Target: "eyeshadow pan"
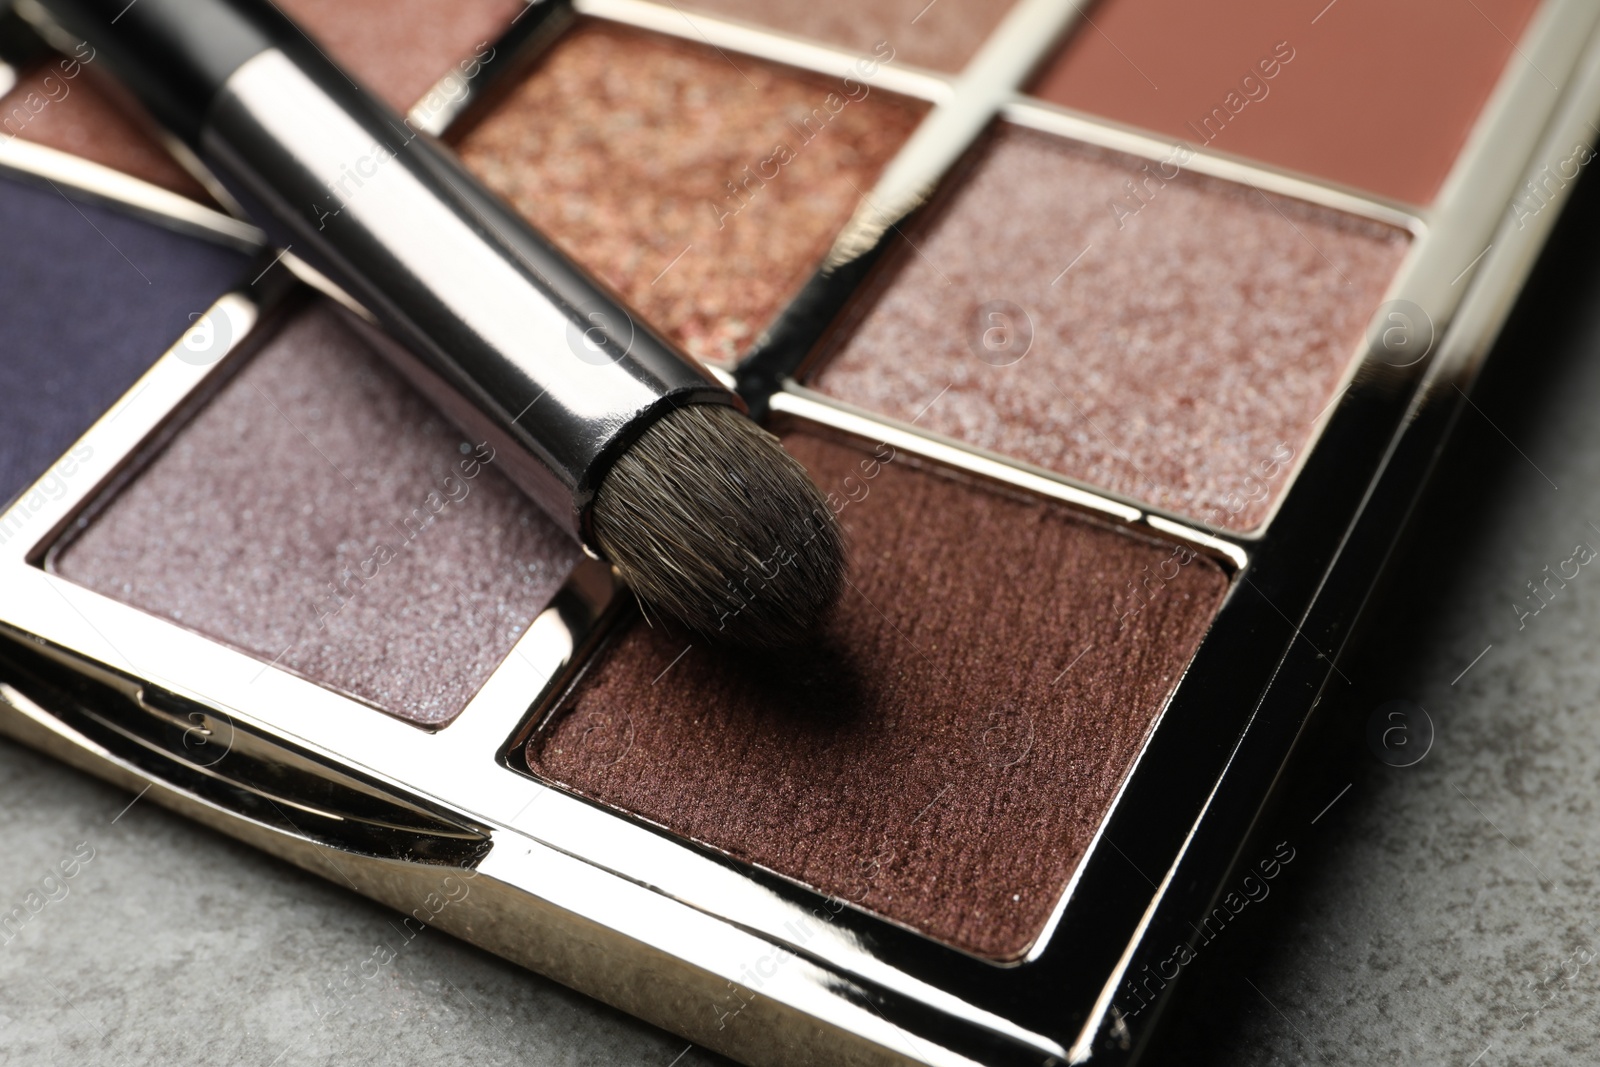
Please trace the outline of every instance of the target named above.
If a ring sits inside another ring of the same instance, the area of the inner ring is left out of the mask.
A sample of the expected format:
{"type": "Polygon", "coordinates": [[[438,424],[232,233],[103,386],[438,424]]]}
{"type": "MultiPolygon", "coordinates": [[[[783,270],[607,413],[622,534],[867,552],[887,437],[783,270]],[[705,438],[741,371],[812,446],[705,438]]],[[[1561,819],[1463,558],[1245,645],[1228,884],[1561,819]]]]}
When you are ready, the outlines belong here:
{"type": "Polygon", "coordinates": [[[557,44],[520,86],[461,140],[457,147],[465,164],[567,252],[620,292],[629,305],[697,358],[729,362],[747,346],[814,270],[857,203],[927,108],[858,82],[851,101],[842,82],[711,49],[601,24],[582,24],[557,44]]]}
{"type": "Polygon", "coordinates": [[[743,21],[866,54],[885,45],[896,62],[948,72],[959,71],[983,43],[1016,0],[864,0],[697,0],[688,7],[735,20],[743,21]]]}
{"type": "Polygon", "coordinates": [[[283,12],[298,22],[326,48],[332,58],[402,114],[463,61],[489,58],[493,43],[527,4],[516,0],[281,0],[283,12]]]}
{"type": "Polygon", "coordinates": [[[581,551],[509,484],[462,436],[379,360],[330,306],[319,302],[288,321],[196,417],[53,561],[58,573],[87,587],[190,628],[422,726],[444,725],[459,713],[576,564],[581,551]]]}
{"type": "Polygon", "coordinates": [[[814,648],[765,658],[715,652],[706,642],[637,623],[620,635],[526,748],[529,767],[547,779],[975,953],[1000,958],[1017,956],[1037,937],[1227,591],[1228,579],[1215,564],[1184,549],[1096,524],[1063,507],[957,478],[883,446],[854,446],[800,431],[786,435],[785,445],[844,506],[840,517],[852,545],[850,585],[836,616],[814,648]],[[1175,574],[1147,604],[1132,597],[1131,584],[1158,568],[1175,574]]]}
{"type": "MultiPolygon", "coordinates": [[[[492,54],[492,43],[525,5],[515,0],[473,0],[467,3],[445,3],[440,0],[360,0],[283,0],[282,9],[316,37],[333,58],[369,86],[391,106],[404,113],[448,73],[492,54]]],[[[198,200],[210,201],[200,184],[172,158],[158,140],[99,87],[94,58],[86,64],[59,57],[21,71],[16,86],[0,100],[0,132],[77,155],[198,200]]]]}
{"type": "Polygon", "coordinates": [[[1432,201],[1539,4],[1537,0],[1341,0],[1335,7],[1322,0],[1107,0],[1098,4],[1034,87],[1042,99],[1182,139],[1194,147],[1242,155],[1413,203],[1432,201]]]}
{"type": "Polygon", "coordinates": [[[0,100],[0,128],[6,136],[15,136],[95,162],[195,199],[210,201],[200,184],[178,164],[154,136],[121,110],[98,85],[92,62],[85,64],[64,57],[31,66],[20,73],[15,87],[0,100]]]}
{"type": "Polygon", "coordinates": [[[1366,325],[1410,245],[1401,230],[1243,187],[1183,173],[1164,181],[1154,164],[1020,129],[1001,127],[913,232],[914,250],[900,249],[874,282],[811,378],[816,389],[842,400],[1199,520],[1212,528],[1252,529],[1265,520],[1357,352],[1366,325]],[[1146,190],[1144,206],[1131,197],[1134,185],[1146,190]]]}
{"type": "MultiPolygon", "coordinates": [[[[244,255],[87,201],[69,201],[57,190],[0,179],[0,321],[5,328],[4,353],[0,358],[0,507],[46,471],[155,361],[247,267],[244,255]]],[[[14,536],[43,499],[29,498],[0,530],[0,544],[14,536]]]]}

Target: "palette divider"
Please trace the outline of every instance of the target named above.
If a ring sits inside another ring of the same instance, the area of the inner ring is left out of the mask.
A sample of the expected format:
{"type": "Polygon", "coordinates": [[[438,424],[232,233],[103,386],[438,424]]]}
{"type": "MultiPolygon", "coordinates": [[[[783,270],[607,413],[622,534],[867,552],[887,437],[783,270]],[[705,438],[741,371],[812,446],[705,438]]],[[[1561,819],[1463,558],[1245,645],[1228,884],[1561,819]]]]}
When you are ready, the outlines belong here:
{"type": "MultiPolygon", "coordinates": [[[[572,7],[578,14],[713,47],[737,68],[728,51],[784,64],[813,73],[872,82],[875,87],[930,101],[935,105],[861,202],[821,264],[741,359],[737,375],[738,389],[758,418],[765,415],[766,403],[810,351],[867,276],[899,222],[926,201],[999,112],[1008,105],[1033,70],[1081,18],[1088,0],[1023,0],[1003,19],[959,76],[952,77],[891,63],[879,65],[872,56],[825,46],[761,28],[643,0],[574,0],[572,7]],[[860,64],[872,61],[874,74],[864,75],[860,64]]],[[[482,104],[475,102],[463,111],[482,114],[482,104]]],[[[464,123],[455,121],[448,132],[456,133],[464,123]]]]}
{"type": "Polygon", "coordinates": [[[1429,211],[1429,230],[1400,272],[1390,297],[1402,296],[1426,311],[1441,337],[1449,333],[1485,257],[1497,254],[1495,233],[1512,214],[1516,199],[1548,155],[1547,130],[1558,120],[1552,112],[1552,93],[1573,94],[1572,79],[1582,77],[1583,65],[1600,32],[1600,6],[1589,0],[1549,0],[1540,7],[1474,126],[1429,211]]]}
{"type": "Polygon", "coordinates": [[[930,111],[880,175],[870,193],[863,193],[856,211],[837,238],[824,268],[845,264],[880,243],[885,233],[927,201],[943,177],[960,159],[1075,22],[1087,0],[1019,0],[956,79],[950,97],[930,111]]]}
{"type": "Polygon", "coordinates": [[[861,439],[885,443],[931,461],[1039,497],[1058,501],[1128,527],[1143,527],[1165,539],[1178,539],[1200,549],[1231,574],[1243,569],[1249,562],[1248,538],[1232,531],[1206,530],[1181,516],[1161,514],[1138,502],[1109,494],[1049,470],[1022,463],[1004,455],[974,448],[966,443],[861,409],[808,389],[790,380],[770,401],[772,414],[796,418],[861,439]]]}
{"type": "Polygon", "coordinates": [[[832,267],[821,265],[759,336],[736,365],[734,372],[737,390],[757,420],[765,419],[772,404],[826,336],[889,248],[891,230],[869,249],[849,261],[832,267]]]}
{"type": "Polygon", "coordinates": [[[259,249],[266,239],[260,229],[243,220],[162,187],[98,163],[18,137],[0,138],[0,173],[29,183],[58,189],[63,186],[87,198],[125,209],[140,218],[175,231],[213,240],[247,253],[259,249]]]}
{"type": "Polygon", "coordinates": [[[729,51],[781,64],[822,76],[870,81],[873,87],[937,104],[949,99],[954,91],[951,75],[897,62],[879,64],[882,57],[824,44],[759,26],[682,9],[675,3],[662,4],[644,0],[571,0],[579,15],[689,41],[716,49],[737,69],[729,51]],[[874,64],[874,73],[863,76],[862,63],[874,64]]]}
{"type": "Polygon", "coordinates": [[[1018,93],[1004,106],[999,117],[1007,123],[1141,159],[1171,163],[1180,170],[1238,184],[1403,229],[1418,237],[1427,232],[1430,212],[1426,207],[1389,199],[1254,160],[1209,149],[1197,149],[1180,138],[1167,138],[1152,132],[1080,112],[1018,93]],[[1179,164],[1177,156],[1187,149],[1187,159],[1179,164]]]}
{"type": "Polygon", "coordinates": [[[408,110],[405,121],[412,128],[437,137],[458,136],[497,103],[574,23],[577,15],[570,0],[551,0],[529,3],[491,45],[490,56],[480,60],[475,56],[463,61],[480,65],[469,77],[453,69],[428,89],[408,110]]]}

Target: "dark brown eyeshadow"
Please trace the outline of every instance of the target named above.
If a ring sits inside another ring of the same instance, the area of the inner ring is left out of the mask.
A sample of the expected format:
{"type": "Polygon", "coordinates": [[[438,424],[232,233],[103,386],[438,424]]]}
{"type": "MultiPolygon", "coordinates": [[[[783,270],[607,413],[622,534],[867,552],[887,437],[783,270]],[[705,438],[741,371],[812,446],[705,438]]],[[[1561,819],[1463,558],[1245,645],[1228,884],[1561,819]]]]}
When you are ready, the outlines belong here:
{"type": "Polygon", "coordinates": [[[456,146],[465,164],[574,258],[622,294],[629,305],[697,358],[727,363],[740,354],[814,271],[858,202],[925,112],[927,105],[888,94],[864,81],[854,85],[694,44],[595,23],[582,24],[559,42],[523,83],[456,146]]]}
{"type": "Polygon", "coordinates": [[[695,0],[683,6],[731,19],[748,22],[866,54],[891,55],[895,62],[950,72],[959,71],[988,37],[1016,0],[864,0],[695,0]]]}
{"type": "Polygon", "coordinates": [[[1225,595],[1229,581],[1216,564],[1188,550],[1092,522],[1061,506],[958,477],[882,446],[858,446],[795,431],[784,442],[835,500],[852,546],[850,585],[835,618],[813,648],[764,658],[715,651],[707,642],[638,623],[620,634],[526,747],[528,766],[542,777],[976,954],[1013,958],[1035,941],[1225,595]]]}
{"type": "Polygon", "coordinates": [[[1260,191],[1016,128],[1003,127],[966,161],[966,169],[876,276],[809,377],[816,388],[842,400],[1196,519],[1213,528],[1252,530],[1266,519],[1359,350],[1365,329],[1411,244],[1404,231],[1260,191]]]}
{"type": "Polygon", "coordinates": [[[444,725],[460,712],[576,564],[581,551],[509,484],[471,443],[381,362],[329,305],[317,303],[290,319],[174,439],[52,562],[69,579],[423,726],[444,725]]]}

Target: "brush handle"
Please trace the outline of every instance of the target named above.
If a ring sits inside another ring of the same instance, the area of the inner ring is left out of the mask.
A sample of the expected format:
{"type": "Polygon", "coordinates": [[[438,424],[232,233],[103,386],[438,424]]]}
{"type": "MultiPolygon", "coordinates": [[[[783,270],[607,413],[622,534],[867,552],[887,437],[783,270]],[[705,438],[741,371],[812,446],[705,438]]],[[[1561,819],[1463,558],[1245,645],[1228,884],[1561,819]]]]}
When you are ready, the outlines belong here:
{"type": "Polygon", "coordinates": [[[88,40],[155,116],[187,143],[276,242],[324,273],[364,306],[397,342],[378,346],[466,431],[495,443],[498,464],[558,521],[593,550],[588,522],[593,496],[613,461],[655,420],[683,403],[738,403],[731,393],[651,330],[462,167],[455,156],[352,81],[268,2],[231,0],[42,0],[67,30],[88,40]]]}

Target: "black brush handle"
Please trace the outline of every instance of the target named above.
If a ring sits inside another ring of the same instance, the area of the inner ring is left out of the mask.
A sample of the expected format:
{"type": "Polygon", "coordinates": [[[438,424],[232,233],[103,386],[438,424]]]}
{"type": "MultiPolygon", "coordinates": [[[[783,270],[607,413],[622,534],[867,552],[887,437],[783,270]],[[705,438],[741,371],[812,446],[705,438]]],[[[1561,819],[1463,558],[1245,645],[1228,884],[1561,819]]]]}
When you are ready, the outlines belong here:
{"type": "Polygon", "coordinates": [[[290,22],[273,8],[186,0],[139,0],[102,3],[95,0],[50,0],[44,5],[67,31],[93,44],[122,83],[140,99],[159,122],[198,152],[201,133],[211,105],[233,73],[252,57],[270,48],[290,43],[298,33],[290,22]]]}
{"type": "Polygon", "coordinates": [[[494,442],[500,468],[592,550],[590,515],[595,494],[613,462],[654,422],[683,403],[740,404],[725,387],[645,326],[611,292],[590,277],[463,168],[455,156],[354,82],[269,3],[258,0],[42,0],[67,30],[88,40],[161,121],[182,137],[274,241],[327,275],[365,307],[396,341],[378,347],[468,432],[494,442]]]}

